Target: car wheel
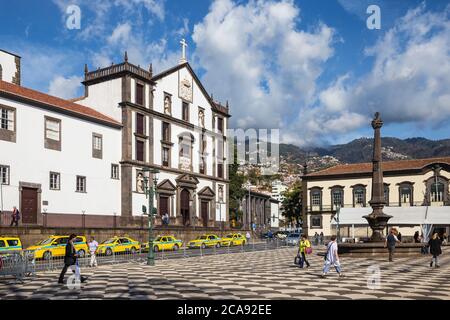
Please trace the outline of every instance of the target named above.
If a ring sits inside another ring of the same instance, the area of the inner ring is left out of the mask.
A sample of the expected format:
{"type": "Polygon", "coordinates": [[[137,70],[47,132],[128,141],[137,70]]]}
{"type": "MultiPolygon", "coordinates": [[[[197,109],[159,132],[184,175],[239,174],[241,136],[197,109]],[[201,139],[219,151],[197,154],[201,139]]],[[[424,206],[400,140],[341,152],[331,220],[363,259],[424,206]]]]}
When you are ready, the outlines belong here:
{"type": "Polygon", "coordinates": [[[154,246],[153,249],[154,252],[158,252],[159,251],[159,247],[158,246],[154,246]]]}
{"type": "Polygon", "coordinates": [[[46,251],[43,255],[43,259],[45,260],[49,260],[52,259],[52,253],[50,251],[46,251]]]}
{"type": "Polygon", "coordinates": [[[107,248],[105,252],[106,256],[111,256],[113,253],[111,249],[112,248],[107,248]]]}
{"type": "Polygon", "coordinates": [[[173,250],[176,251],[180,248],[179,247],[176,243],[173,247],[173,250]]]}
{"type": "Polygon", "coordinates": [[[131,253],[134,254],[136,253],[136,248],[134,247],[131,248],[131,253]]]}
{"type": "Polygon", "coordinates": [[[203,249],[207,248],[206,247],[206,246],[203,242],[201,245],[202,250],[203,249]]]}
{"type": "Polygon", "coordinates": [[[221,247],[220,243],[217,243],[216,246],[216,248],[220,248],[221,247]]]}
{"type": "Polygon", "coordinates": [[[85,252],[84,250],[80,250],[78,251],[79,257],[80,258],[84,258],[86,253],[85,252]]]}

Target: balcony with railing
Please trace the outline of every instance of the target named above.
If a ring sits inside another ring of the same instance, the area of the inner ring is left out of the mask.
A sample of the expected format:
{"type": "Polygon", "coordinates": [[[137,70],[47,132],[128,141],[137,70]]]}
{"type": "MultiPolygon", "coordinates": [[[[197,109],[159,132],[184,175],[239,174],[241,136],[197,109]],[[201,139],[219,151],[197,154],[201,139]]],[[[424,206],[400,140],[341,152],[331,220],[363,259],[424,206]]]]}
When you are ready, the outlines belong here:
{"type": "Polygon", "coordinates": [[[85,78],[84,82],[90,82],[96,80],[105,78],[110,77],[124,73],[130,73],[136,76],[150,81],[152,77],[151,69],[147,71],[139,66],[137,66],[127,62],[122,63],[113,65],[103,68],[99,69],[89,72],[85,68],[85,78]]]}

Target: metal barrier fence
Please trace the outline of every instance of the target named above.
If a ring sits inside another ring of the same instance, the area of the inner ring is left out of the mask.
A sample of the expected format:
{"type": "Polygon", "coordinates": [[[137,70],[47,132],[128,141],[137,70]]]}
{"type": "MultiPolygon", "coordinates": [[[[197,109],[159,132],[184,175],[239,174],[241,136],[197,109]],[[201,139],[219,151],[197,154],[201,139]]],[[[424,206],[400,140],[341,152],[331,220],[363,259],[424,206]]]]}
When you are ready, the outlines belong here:
{"type": "MultiPolygon", "coordinates": [[[[35,251],[24,250],[20,251],[13,251],[0,254],[0,277],[12,277],[21,281],[24,277],[34,275],[38,272],[61,270],[64,266],[64,256],[38,254],[35,251]]],[[[155,252],[155,260],[159,260],[176,259],[194,257],[200,257],[224,254],[251,252],[270,250],[287,247],[286,243],[281,240],[266,240],[268,241],[258,242],[252,241],[246,244],[230,246],[219,246],[192,248],[182,247],[175,250],[166,250],[162,248],[155,252]]],[[[113,250],[108,250],[107,253],[91,255],[90,253],[85,253],[83,257],[78,257],[77,262],[81,270],[92,267],[130,262],[139,263],[143,263],[147,260],[148,250],[143,251],[140,247],[139,250],[128,250],[120,252],[113,250]]]]}

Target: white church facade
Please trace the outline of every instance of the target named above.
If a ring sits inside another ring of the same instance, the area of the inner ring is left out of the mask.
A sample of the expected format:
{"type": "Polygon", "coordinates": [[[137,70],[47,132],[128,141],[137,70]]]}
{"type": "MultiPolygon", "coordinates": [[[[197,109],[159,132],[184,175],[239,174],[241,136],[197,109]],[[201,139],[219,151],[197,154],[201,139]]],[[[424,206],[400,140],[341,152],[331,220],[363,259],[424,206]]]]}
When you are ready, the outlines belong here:
{"type": "Polygon", "coordinates": [[[146,70],[130,63],[126,54],[122,63],[89,72],[85,66],[84,96],[76,99],[65,100],[20,86],[20,57],[0,50],[0,106],[1,116],[0,139],[0,201],[3,225],[7,221],[14,205],[22,212],[22,224],[62,227],[92,227],[135,226],[143,223],[142,205],[149,205],[143,187],[146,168],[159,170],[155,201],[157,212],[156,224],[160,224],[162,215],[168,213],[171,225],[215,227],[222,221],[228,221],[228,203],[227,128],[230,115],[228,104],[223,105],[212,99],[184,57],[177,66],[153,76],[151,66],[146,70]]]}

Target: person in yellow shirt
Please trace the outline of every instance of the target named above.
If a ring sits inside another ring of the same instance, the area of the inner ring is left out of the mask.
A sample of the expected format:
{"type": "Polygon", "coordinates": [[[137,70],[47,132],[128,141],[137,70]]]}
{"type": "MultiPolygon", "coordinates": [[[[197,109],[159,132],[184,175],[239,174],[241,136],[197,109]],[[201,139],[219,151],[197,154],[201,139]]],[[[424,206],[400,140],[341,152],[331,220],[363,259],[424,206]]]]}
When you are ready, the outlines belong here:
{"type": "Polygon", "coordinates": [[[312,251],[310,242],[307,238],[306,235],[302,235],[301,238],[301,240],[299,242],[299,252],[301,256],[302,262],[301,260],[300,266],[303,267],[303,263],[306,263],[307,268],[310,267],[310,263],[307,261],[306,256],[308,254],[312,251]]]}

